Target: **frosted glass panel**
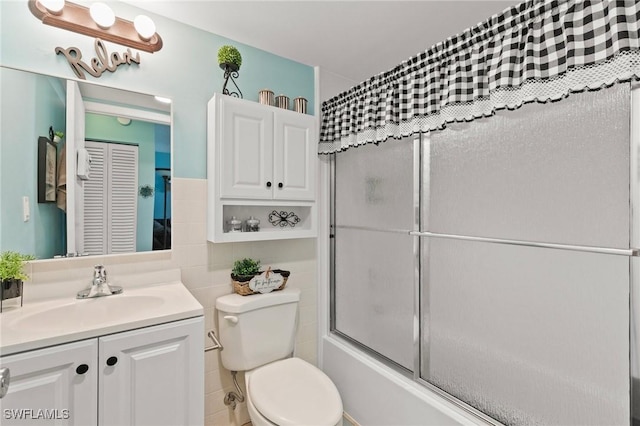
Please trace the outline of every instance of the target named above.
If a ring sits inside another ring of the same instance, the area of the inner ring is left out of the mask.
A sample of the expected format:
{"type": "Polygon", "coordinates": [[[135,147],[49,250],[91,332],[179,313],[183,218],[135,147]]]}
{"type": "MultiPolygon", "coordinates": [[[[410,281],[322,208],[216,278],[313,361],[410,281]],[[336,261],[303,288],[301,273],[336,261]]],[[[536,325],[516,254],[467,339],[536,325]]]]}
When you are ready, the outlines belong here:
{"type": "Polygon", "coordinates": [[[365,226],[388,229],[413,229],[413,144],[410,138],[398,141],[394,140],[378,145],[367,145],[349,150],[336,156],[336,224],[341,225],[365,226]]]}
{"type": "Polygon", "coordinates": [[[618,256],[439,239],[424,239],[422,243],[430,258],[424,259],[423,316],[423,361],[421,377],[504,423],[514,425],[628,425],[630,415],[629,392],[629,258],[618,256]]]}
{"type": "Polygon", "coordinates": [[[452,125],[444,131],[431,133],[430,186],[431,207],[428,229],[433,232],[582,245],[629,248],[629,143],[630,93],[628,85],[618,85],[605,90],[571,95],[567,99],[551,104],[528,104],[516,111],[502,111],[492,118],[477,120],[472,123],[452,125]]]}
{"type": "Polygon", "coordinates": [[[335,239],[336,246],[335,273],[335,328],[342,333],[374,350],[408,369],[413,370],[413,340],[412,336],[413,324],[413,238],[408,235],[344,229],[337,229],[335,239]]]}

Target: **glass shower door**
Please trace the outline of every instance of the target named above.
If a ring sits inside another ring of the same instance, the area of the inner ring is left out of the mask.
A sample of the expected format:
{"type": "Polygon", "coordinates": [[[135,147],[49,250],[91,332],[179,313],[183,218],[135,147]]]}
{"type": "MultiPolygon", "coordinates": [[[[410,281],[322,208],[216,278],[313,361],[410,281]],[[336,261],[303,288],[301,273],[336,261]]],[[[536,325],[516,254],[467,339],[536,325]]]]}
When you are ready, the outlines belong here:
{"type": "Polygon", "coordinates": [[[629,306],[630,260],[624,253],[629,247],[629,86],[622,85],[596,92],[572,95],[569,99],[550,105],[531,104],[469,125],[455,125],[444,131],[433,133],[424,145],[430,161],[425,162],[428,184],[423,186],[423,200],[429,200],[423,211],[421,228],[431,235],[421,237],[421,378],[503,423],[518,425],[628,425],[630,416],[629,385],[629,306]]]}
{"type": "Polygon", "coordinates": [[[332,330],[388,359],[407,370],[413,371],[414,238],[408,235],[414,226],[413,195],[413,143],[409,140],[387,142],[379,146],[369,145],[349,150],[336,156],[334,197],[335,213],[333,230],[334,260],[332,330]]]}

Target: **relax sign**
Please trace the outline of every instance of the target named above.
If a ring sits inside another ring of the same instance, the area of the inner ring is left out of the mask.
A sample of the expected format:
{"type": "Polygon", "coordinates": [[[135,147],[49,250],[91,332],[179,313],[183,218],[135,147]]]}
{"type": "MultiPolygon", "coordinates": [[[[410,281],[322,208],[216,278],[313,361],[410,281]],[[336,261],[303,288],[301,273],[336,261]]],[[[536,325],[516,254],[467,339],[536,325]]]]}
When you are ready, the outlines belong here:
{"type": "Polygon", "coordinates": [[[97,78],[101,76],[105,71],[115,72],[119,65],[123,65],[140,64],[140,55],[136,51],[135,56],[129,48],[121,54],[116,52],[109,53],[102,39],[96,38],[94,46],[95,46],[96,57],[93,58],[87,63],[82,60],[82,52],[76,47],[70,47],[66,49],[61,47],[55,47],[56,54],[63,54],[77,77],[81,79],[85,79],[85,72],[97,78]]]}

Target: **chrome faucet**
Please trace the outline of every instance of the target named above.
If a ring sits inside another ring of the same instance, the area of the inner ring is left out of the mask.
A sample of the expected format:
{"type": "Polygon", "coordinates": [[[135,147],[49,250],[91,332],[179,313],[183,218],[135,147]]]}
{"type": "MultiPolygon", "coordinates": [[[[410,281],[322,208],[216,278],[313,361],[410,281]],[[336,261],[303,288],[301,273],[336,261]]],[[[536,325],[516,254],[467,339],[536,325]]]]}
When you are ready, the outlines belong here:
{"type": "Polygon", "coordinates": [[[103,265],[95,265],[92,283],[90,287],[77,293],[77,299],[103,297],[118,294],[123,292],[123,288],[119,286],[111,286],[107,280],[107,272],[103,265]]]}

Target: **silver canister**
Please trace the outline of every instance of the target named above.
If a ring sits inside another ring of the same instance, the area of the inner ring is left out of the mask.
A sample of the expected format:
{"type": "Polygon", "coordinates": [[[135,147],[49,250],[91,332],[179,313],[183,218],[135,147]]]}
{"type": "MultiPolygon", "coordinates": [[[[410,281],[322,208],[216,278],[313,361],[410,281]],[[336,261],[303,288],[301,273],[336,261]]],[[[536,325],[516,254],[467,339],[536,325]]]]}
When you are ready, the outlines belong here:
{"type": "Polygon", "coordinates": [[[276,105],[275,104],[274,92],[268,89],[263,89],[259,91],[259,103],[266,105],[272,106],[276,105]]]}
{"type": "Polygon", "coordinates": [[[294,111],[300,113],[306,114],[307,112],[307,103],[308,103],[307,99],[306,99],[302,97],[297,97],[293,99],[294,107],[294,111]]]}
{"type": "Polygon", "coordinates": [[[250,216],[250,218],[245,221],[245,228],[246,232],[258,232],[260,229],[260,220],[252,216],[250,216]]]}
{"type": "Polygon", "coordinates": [[[279,108],[287,109],[288,111],[289,107],[289,97],[286,96],[282,94],[275,97],[275,106],[279,108]]]}

